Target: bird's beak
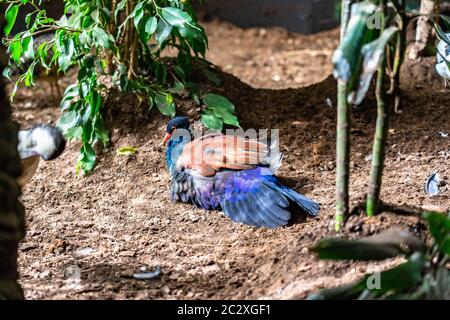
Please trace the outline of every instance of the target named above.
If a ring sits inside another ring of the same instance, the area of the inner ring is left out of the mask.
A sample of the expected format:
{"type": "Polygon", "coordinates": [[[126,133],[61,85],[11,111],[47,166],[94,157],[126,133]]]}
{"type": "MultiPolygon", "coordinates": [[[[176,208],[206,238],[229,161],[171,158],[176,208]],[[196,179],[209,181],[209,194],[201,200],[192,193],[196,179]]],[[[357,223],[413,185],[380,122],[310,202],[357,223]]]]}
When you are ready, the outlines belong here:
{"type": "Polygon", "coordinates": [[[163,140],[162,139],[161,145],[165,145],[170,138],[171,138],[172,134],[173,133],[167,133],[163,140]]]}

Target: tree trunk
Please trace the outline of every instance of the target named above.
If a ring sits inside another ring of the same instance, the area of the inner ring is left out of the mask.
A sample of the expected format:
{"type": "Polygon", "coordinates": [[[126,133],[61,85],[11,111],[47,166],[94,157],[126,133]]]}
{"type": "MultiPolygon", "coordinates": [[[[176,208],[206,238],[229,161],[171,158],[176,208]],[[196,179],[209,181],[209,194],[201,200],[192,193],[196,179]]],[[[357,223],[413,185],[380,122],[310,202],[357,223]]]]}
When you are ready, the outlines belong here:
{"type": "Polygon", "coordinates": [[[372,155],[372,161],[369,182],[369,189],[367,199],[366,211],[368,216],[372,216],[377,213],[382,180],[382,176],[384,167],[385,150],[389,124],[389,115],[388,104],[384,86],[385,76],[385,59],[383,59],[378,70],[376,88],[377,110],[377,116],[375,134],[372,155]]]}
{"type": "Polygon", "coordinates": [[[418,20],[416,29],[415,42],[410,49],[409,54],[409,59],[416,59],[423,56],[427,54],[427,45],[432,43],[433,37],[433,28],[432,21],[436,19],[436,16],[429,16],[431,15],[439,13],[439,0],[421,0],[420,12],[422,15],[418,20]]]}
{"type": "MultiPolygon", "coordinates": [[[[4,79],[0,77],[0,183],[0,300],[5,299],[23,299],[23,292],[17,281],[18,276],[17,269],[17,257],[18,243],[25,235],[24,209],[18,199],[20,193],[20,189],[16,181],[21,172],[21,165],[17,149],[18,139],[17,128],[11,120],[11,113],[9,105],[9,101],[4,90],[4,79]]],[[[0,70],[2,72],[7,60],[4,48],[0,43],[0,70]]],[[[0,15],[0,30],[3,30],[2,18],[0,15]]]]}
{"type": "MultiPolygon", "coordinates": [[[[339,231],[344,221],[344,217],[349,213],[349,192],[348,188],[349,184],[350,143],[350,109],[347,100],[347,84],[338,80],[337,119],[336,161],[336,208],[335,227],[336,231],[339,231]]],[[[341,11],[341,42],[345,34],[345,30],[350,16],[350,12],[352,1],[350,0],[342,0],[341,11]]]]}

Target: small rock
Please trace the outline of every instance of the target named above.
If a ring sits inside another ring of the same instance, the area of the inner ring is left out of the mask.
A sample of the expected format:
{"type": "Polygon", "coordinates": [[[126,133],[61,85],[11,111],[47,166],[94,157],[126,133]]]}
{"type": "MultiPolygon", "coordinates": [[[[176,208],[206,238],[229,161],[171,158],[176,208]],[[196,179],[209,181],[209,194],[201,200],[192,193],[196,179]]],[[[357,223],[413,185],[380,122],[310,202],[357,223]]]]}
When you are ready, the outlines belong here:
{"type": "Polygon", "coordinates": [[[185,251],[184,253],[184,251],[180,249],[177,253],[177,256],[183,257],[187,255],[185,251]]]}
{"type": "Polygon", "coordinates": [[[133,278],[134,272],[131,270],[125,270],[127,271],[123,271],[121,274],[122,277],[129,278],[133,278]]]}
{"type": "Polygon", "coordinates": [[[123,251],[119,253],[119,256],[126,257],[133,257],[137,254],[136,253],[135,251],[127,250],[128,251],[123,251]]]}
{"type": "Polygon", "coordinates": [[[20,250],[23,252],[29,251],[38,248],[38,245],[34,243],[24,243],[20,245],[20,250]]]}
{"type": "Polygon", "coordinates": [[[199,220],[198,217],[197,218],[194,214],[190,214],[189,217],[189,219],[193,222],[197,222],[199,220]]]}
{"type": "Polygon", "coordinates": [[[170,294],[171,291],[169,287],[166,286],[161,289],[162,293],[167,295],[170,294]]]}
{"type": "Polygon", "coordinates": [[[93,226],[94,224],[93,222],[89,221],[80,221],[77,225],[80,227],[88,229],[89,228],[93,226]]]}
{"type": "Polygon", "coordinates": [[[89,247],[85,248],[84,248],[76,250],[72,253],[73,256],[77,258],[80,258],[88,256],[93,252],[95,251],[95,250],[89,247]]]}
{"type": "Polygon", "coordinates": [[[179,275],[174,273],[170,275],[169,278],[171,280],[177,280],[179,277],[179,275]]]}
{"type": "Polygon", "coordinates": [[[147,271],[147,267],[145,266],[143,266],[139,268],[140,272],[146,272],[147,271]]]}
{"type": "Polygon", "coordinates": [[[59,247],[55,249],[54,252],[54,253],[58,254],[62,254],[65,250],[65,248],[61,247],[59,247]]]}

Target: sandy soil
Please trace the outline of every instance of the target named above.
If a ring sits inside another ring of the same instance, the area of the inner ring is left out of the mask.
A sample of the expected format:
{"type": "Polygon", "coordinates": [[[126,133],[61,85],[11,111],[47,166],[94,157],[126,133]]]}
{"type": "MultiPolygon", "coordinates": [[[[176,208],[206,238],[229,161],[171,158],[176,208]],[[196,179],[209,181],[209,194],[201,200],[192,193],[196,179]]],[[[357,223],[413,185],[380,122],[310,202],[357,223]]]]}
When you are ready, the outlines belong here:
{"type": "MultiPolygon", "coordinates": [[[[224,84],[219,88],[203,87],[225,95],[235,103],[240,120],[245,128],[279,128],[281,137],[281,150],[286,154],[280,175],[286,184],[321,203],[322,209],[318,218],[297,217],[291,225],[273,230],[259,229],[233,223],[219,212],[206,212],[185,204],[170,202],[168,189],[169,178],[164,161],[164,150],[159,145],[167,118],[154,111],[147,113],[137,107],[137,100],[129,95],[108,101],[112,131],[112,145],[101,153],[96,171],[86,177],[76,177],[74,173],[79,144],[73,141],[58,160],[41,164],[36,175],[23,191],[22,201],[27,209],[27,235],[20,247],[20,280],[28,299],[219,299],[304,298],[314,290],[351,281],[365,273],[399,263],[396,259],[377,264],[320,261],[307,249],[325,236],[334,236],[335,122],[336,83],[329,75],[331,69],[330,56],[337,43],[337,30],[312,36],[294,35],[278,29],[253,29],[244,31],[227,24],[213,22],[206,25],[210,38],[210,59],[225,71],[220,74],[224,84]],[[134,280],[132,274],[142,269],[152,270],[161,266],[161,277],[148,281],[134,280]],[[115,150],[122,146],[135,146],[139,153],[130,157],[118,156],[115,150]],[[81,276],[79,284],[73,281],[73,271],[81,276]]],[[[450,138],[440,137],[439,131],[450,133],[450,96],[433,71],[433,59],[426,59],[417,65],[411,63],[404,68],[403,113],[394,115],[390,132],[382,199],[396,205],[429,206],[449,210],[450,138]],[[439,196],[428,198],[423,191],[423,185],[428,175],[438,170],[447,182],[439,196]]],[[[358,205],[366,190],[375,118],[375,102],[372,95],[359,107],[353,109],[351,180],[352,205],[358,205]]],[[[398,225],[424,236],[426,227],[419,216],[384,213],[370,219],[358,214],[351,216],[340,236],[352,238],[371,234],[398,225]]],[[[15,117],[25,127],[37,122],[55,122],[60,112],[44,90],[21,90],[15,105],[15,117]]],[[[188,101],[179,101],[178,113],[196,117],[199,111],[188,101]]]]}

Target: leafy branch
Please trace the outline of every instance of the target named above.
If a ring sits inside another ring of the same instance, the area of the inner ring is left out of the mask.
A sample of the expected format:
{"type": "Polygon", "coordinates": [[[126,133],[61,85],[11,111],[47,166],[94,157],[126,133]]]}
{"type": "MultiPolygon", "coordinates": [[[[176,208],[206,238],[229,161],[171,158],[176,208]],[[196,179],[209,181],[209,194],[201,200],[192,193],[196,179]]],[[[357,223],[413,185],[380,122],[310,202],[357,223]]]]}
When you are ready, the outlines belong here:
{"type": "Polygon", "coordinates": [[[46,11],[40,8],[41,0],[5,0],[9,5],[6,11],[5,43],[11,58],[10,71],[16,69],[13,64],[20,66],[22,71],[16,80],[13,98],[19,85],[33,86],[38,73],[64,73],[76,66],[78,70],[77,80],[66,89],[60,105],[62,114],[58,124],[68,138],[82,141],[76,171],[90,172],[95,166],[96,156],[93,145],[98,142],[104,145],[109,143],[109,132],[102,115],[103,104],[110,91],[101,81],[103,75],[108,77],[116,88],[124,92],[131,92],[146,100],[150,109],[155,106],[164,115],[172,117],[176,114],[175,95],[188,95],[199,105],[205,105],[201,115],[202,122],[209,128],[221,130],[224,124],[240,126],[234,112],[234,105],[224,97],[198,91],[198,86],[188,80],[195,63],[215,85],[218,79],[205,61],[208,40],[204,28],[197,22],[194,9],[188,0],[64,0],[65,13],[58,21],[48,17],[46,11]],[[31,5],[33,10],[24,18],[28,29],[9,37],[17,18],[19,9],[26,5],[31,5]],[[178,51],[175,62],[162,58],[163,51],[170,46],[178,51]],[[43,41],[41,36],[47,36],[43,41]]]}

